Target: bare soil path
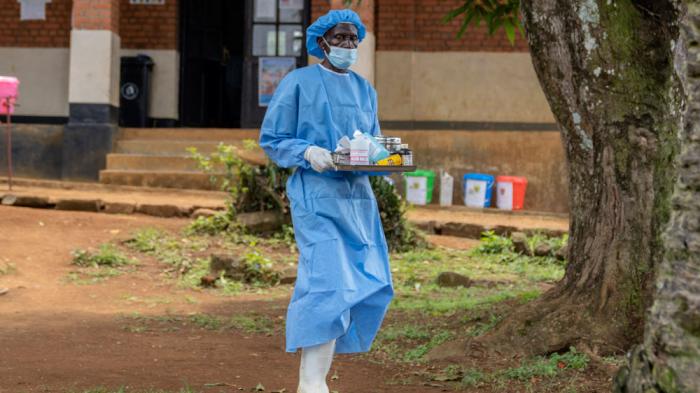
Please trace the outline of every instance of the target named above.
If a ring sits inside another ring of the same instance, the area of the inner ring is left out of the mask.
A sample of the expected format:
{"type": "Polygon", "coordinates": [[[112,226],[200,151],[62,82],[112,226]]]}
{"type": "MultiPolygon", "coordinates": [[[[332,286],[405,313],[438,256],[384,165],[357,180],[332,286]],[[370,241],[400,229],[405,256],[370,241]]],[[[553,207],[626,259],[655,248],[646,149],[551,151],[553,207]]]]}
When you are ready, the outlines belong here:
{"type": "MultiPolygon", "coordinates": [[[[189,385],[198,391],[225,392],[248,391],[261,382],[268,392],[284,389],[287,393],[296,391],[298,356],[283,353],[283,335],[248,335],[236,330],[208,330],[189,325],[171,329],[158,329],[136,332],[128,329],[128,315],[187,316],[196,313],[231,315],[253,311],[265,314],[281,324],[291,288],[269,295],[216,296],[178,287],[162,277],[162,270],[155,261],[143,261],[137,270],[94,285],[79,285],[67,279],[68,273],[75,268],[70,265],[72,251],[78,248],[96,247],[105,242],[128,238],[131,231],[145,227],[156,227],[177,232],[189,221],[180,219],[164,219],[140,215],[113,215],[0,206],[0,266],[11,264],[16,271],[0,276],[0,286],[10,290],[0,297],[0,393],[63,392],[104,386],[110,388],[127,386],[131,389],[177,389],[189,385]]],[[[333,369],[339,378],[331,382],[331,389],[343,393],[400,392],[404,393],[440,391],[432,387],[388,384],[402,371],[374,364],[362,357],[338,357],[333,369]]]]}

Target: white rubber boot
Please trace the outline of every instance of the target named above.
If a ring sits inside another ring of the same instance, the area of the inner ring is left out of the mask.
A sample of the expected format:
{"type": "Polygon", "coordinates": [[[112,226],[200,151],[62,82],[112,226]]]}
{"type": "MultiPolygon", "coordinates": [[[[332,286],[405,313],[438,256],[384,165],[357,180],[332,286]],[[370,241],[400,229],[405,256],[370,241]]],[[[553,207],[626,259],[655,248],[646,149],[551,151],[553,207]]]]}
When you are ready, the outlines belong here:
{"type": "Polygon", "coordinates": [[[327,343],[302,349],[301,363],[300,368],[300,381],[297,393],[329,393],[329,389],[326,383],[326,378],[331,366],[335,349],[335,339],[327,343]]]}

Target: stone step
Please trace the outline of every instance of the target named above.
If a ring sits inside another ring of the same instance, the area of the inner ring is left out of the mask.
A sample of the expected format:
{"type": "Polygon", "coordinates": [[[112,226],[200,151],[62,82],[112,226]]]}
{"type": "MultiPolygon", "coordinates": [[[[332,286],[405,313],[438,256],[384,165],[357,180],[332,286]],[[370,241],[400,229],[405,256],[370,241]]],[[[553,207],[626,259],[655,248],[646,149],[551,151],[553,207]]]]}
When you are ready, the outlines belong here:
{"type": "Polygon", "coordinates": [[[211,183],[209,174],[193,171],[177,171],[133,170],[117,170],[107,169],[100,171],[99,178],[100,183],[116,185],[165,188],[208,190],[219,190],[218,186],[211,183]]]}
{"type": "Polygon", "coordinates": [[[178,171],[198,172],[200,171],[195,160],[189,157],[183,156],[168,156],[154,155],[132,154],[123,154],[113,153],[107,155],[107,159],[106,170],[127,170],[150,171],[178,171]]]}
{"type": "Polygon", "coordinates": [[[121,128],[119,136],[120,140],[148,139],[165,140],[184,140],[207,141],[217,142],[222,141],[252,139],[257,141],[259,133],[258,129],[237,129],[193,128],[121,128]]]}

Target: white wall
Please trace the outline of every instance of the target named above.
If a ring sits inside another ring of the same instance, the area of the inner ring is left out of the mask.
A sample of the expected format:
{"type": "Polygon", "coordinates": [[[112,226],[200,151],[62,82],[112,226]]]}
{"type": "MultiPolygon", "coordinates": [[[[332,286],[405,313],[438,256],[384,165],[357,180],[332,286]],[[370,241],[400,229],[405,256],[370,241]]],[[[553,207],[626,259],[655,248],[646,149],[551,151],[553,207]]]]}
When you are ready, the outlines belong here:
{"type": "Polygon", "coordinates": [[[68,88],[69,60],[70,52],[68,48],[28,48],[0,47],[0,75],[7,76],[17,76],[20,80],[20,96],[18,101],[19,105],[16,109],[15,114],[20,115],[49,116],[68,116],[69,111],[68,98],[68,88]]]}

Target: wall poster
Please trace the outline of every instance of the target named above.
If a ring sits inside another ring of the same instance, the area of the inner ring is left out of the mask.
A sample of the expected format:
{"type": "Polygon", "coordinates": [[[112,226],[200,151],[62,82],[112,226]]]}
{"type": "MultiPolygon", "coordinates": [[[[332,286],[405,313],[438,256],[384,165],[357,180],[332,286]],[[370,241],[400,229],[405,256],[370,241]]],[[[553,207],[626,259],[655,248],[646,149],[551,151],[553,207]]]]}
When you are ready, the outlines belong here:
{"type": "Polygon", "coordinates": [[[277,87],[281,81],[285,76],[296,68],[296,58],[292,57],[260,57],[259,60],[258,90],[259,106],[264,107],[268,106],[277,87]]]}

